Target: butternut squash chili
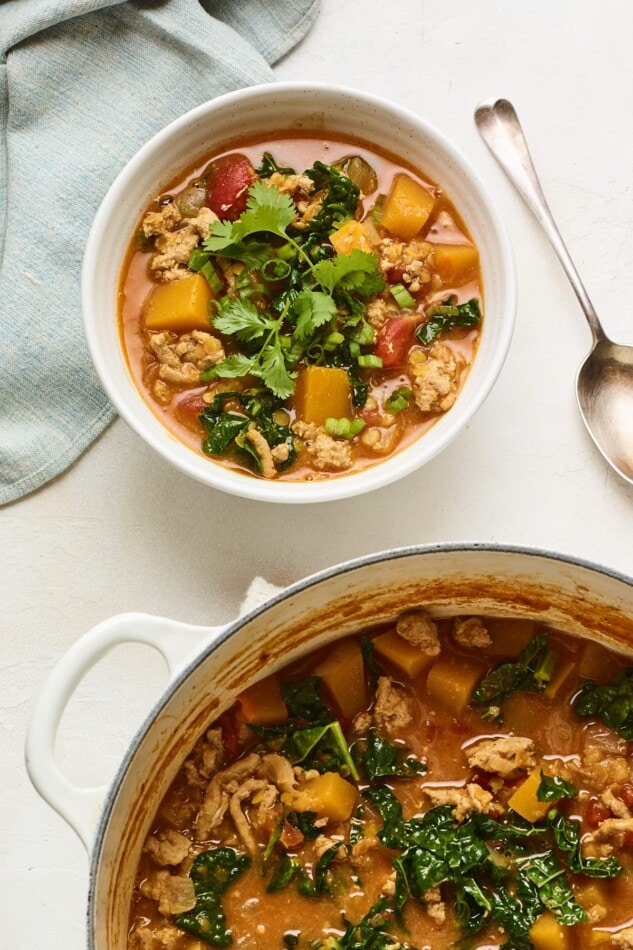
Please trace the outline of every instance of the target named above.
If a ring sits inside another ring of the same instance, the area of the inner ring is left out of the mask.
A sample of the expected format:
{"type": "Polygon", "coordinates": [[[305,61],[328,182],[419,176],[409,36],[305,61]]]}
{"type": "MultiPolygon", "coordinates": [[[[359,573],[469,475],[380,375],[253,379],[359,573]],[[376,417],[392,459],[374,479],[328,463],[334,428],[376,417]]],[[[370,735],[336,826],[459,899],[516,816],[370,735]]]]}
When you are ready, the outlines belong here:
{"type": "Polygon", "coordinates": [[[136,881],[130,923],[129,950],[203,950],[204,946],[320,950],[445,950],[452,947],[476,950],[577,950],[633,947],[633,668],[601,646],[566,636],[530,621],[466,617],[436,621],[418,609],[402,615],[394,626],[340,642],[249,688],[197,743],[164,799],[147,838],[136,881]]]}
{"type": "Polygon", "coordinates": [[[393,159],[363,146],[311,138],[287,138],[220,155],[183,177],[146,212],[124,268],[120,293],[122,334],[132,372],[154,411],[177,436],[214,460],[260,477],[296,480],[333,477],[380,461],[424,432],[453,405],[475,353],[481,324],[482,298],[478,253],[457,213],[443,191],[393,159]]]}

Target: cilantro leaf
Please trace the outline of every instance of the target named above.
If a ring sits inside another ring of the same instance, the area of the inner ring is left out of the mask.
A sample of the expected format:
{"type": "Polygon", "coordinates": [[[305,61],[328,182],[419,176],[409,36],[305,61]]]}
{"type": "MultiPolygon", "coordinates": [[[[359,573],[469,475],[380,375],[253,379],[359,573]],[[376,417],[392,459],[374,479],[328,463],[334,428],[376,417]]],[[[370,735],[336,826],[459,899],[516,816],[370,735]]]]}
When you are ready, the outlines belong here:
{"type": "Polygon", "coordinates": [[[307,344],[316,329],[333,319],[336,314],[336,304],[332,297],[322,292],[310,290],[302,290],[297,296],[291,306],[291,312],[298,317],[292,339],[303,345],[307,344]]]}
{"type": "Polygon", "coordinates": [[[363,296],[369,296],[382,290],[385,286],[384,280],[378,271],[378,256],[355,249],[348,255],[338,255],[332,260],[322,261],[314,266],[313,274],[318,283],[331,295],[338,285],[345,290],[353,291],[363,296]]]}
{"type": "Polygon", "coordinates": [[[297,374],[289,372],[286,366],[283,350],[278,338],[265,347],[260,354],[258,374],[275,396],[283,400],[287,399],[294,391],[295,387],[294,380],[297,374]]]}
{"type": "MultiPolygon", "coordinates": [[[[234,241],[238,242],[252,234],[260,232],[267,232],[285,237],[286,228],[293,220],[296,210],[293,200],[288,194],[282,194],[276,187],[267,185],[262,181],[255,181],[249,189],[246,205],[247,209],[234,224],[232,231],[234,241]]],[[[211,228],[213,234],[213,224],[211,228]]]]}
{"type": "Polygon", "coordinates": [[[269,318],[259,310],[247,299],[225,297],[221,302],[218,314],[213,318],[213,326],[222,333],[235,335],[239,339],[247,342],[260,338],[266,331],[275,328],[276,321],[269,318]]]}

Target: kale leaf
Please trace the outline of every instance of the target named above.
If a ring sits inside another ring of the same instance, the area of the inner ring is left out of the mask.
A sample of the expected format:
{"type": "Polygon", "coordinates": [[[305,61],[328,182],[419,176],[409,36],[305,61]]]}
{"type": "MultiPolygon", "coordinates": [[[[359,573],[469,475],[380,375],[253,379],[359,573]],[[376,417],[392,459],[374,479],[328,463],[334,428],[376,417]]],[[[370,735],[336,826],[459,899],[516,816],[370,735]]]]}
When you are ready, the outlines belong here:
{"type": "Polygon", "coordinates": [[[474,298],[463,304],[457,304],[457,296],[451,295],[440,304],[430,307],[426,313],[428,320],[417,327],[415,334],[419,341],[424,345],[430,345],[441,333],[446,333],[456,327],[468,327],[476,325],[481,319],[481,312],[478,299],[474,298]]]}
{"type": "Polygon", "coordinates": [[[353,924],[344,918],[346,929],[344,935],[337,940],[337,950],[385,950],[396,943],[403,950],[415,950],[409,944],[405,944],[400,941],[395,941],[393,935],[389,934],[388,930],[390,922],[384,912],[387,907],[387,900],[383,898],[374,904],[357,924],[353,924]]]}
{"type": "Polygon", "coordinates": [[[248,727],[266,742],[271,742],[294,764],[301,764],[307,769],[316,769],[320,772],[337,771],[346,776],[351,775],[356,781],[360,778],[341,726],[331,711],[323,702],[320,691],[321,678],[310,676],[302,680],[293,681],[283,684],[281,689],[290,717],[286,723],[274,726],[262,726],[250,723],[248,727]],[[306,726],[306,721],[312,725],[306,726]]]}
{"type": "Polygon", "coordinates": [[[547,822],[552,831],[558,848],[567,855],[567,860],[571,871],[577,874],[583,874],[587,877],[604,879],[618,876],[622,870],[622,866],[616,857],[612,856],[608,858],[587,858],[582,854],[581,843],[581,822],[576,819],[566,819],[557,809],[553,809],[549,812],[547,822]]]}
{"type": "Polygon", "coordinates": [[[301,680],[295,680],[284,683],[281,688],[282,695],[287,707],[291,719],[301,719],[314,725],[331,722],[335,718],[333,714],[323,701],[321,695],[321,678],[317,676],[309,676],[301,680]]]}
{"type": "Polygon", "coordinates": [[[300,864],[293,858],[286,854],[279,859],[266,886],[266,893],[275,893],[282,890],[290,884],[300,870],[300,864]]]}
{"type": "Polygon", "coordinates": [[[565,798],[572,798],[578,795],[577,789],[570,783],[558,776],[550,776],[546,775],[541,772],[541,780],[537,792],[537,800],[541,802],[555,802],[565,798]]]}
{"type": "Polygon", "coordinates": [[[378,834],[378,838],[386,847],[395,849],[405,847],[405,828],[401,803],[392,791],[385,784],[365,789],[364,793],[365,797],[369,798],[378,810],[383,822],[382,827],[378,834]]]}
{"type": "Polygon", "coordinates": [[[306,840],[314,840],[322,833],[322,829],[313,824],[318,817],[317,812],[309,811],[304,812],[292,812],[287,815],[286,818],[290,825],[300,831],[306,840]]]}
{"type": "Polygon", "coordinates": [[[287,166],[280,166],[276,161],[271,153],[267,151],[263,153],[261,164],[256,170],[257,175],[261,178],[270,178],[275,172],[285,176],[295,174],[295,170],[287,166]]]}
{"type": "Polygon", "coordinates": [[[584,718],[589,717],[599,717],[606,725],[628,741],[633,741],[633,667],[627,669],[613,679],[609,684],[599,685],[594,682],[589,682],[581,691],[574,704],[574,709],[577,715],[584,718]]]}
{"type": "Polygon", "coordinates": [[[380,736],[376,731],[372,730],[367,737],[358,743],[357,761],[361,763],[367,776],[372,782],[376,780],[391,777],[408,779],[424,773],[428,770],[426,765],[418,760],[407,755],[408,749],[403,746],[396,746],[380,736]]]}
{"type": "Polygon", "coordinates": [[[271,448],[283,444],[288,447],[288,459],[278,467],[282,470],[289,466],[296,458],[293,435],[289,427],[275,422],[273,414],[282,405],[282,401],[261,388],[242,391],[229,391],[216,394],[213,400],[199,415],[199,419],[207,431],[203,444],[203,450],[208,454],[219,456],[224,455],[232,448],[241,460],[246,462],[257,471],[261,471],[261,463],[259,457],[245,437],[246,429],[254,423],[271,448]],[[227,401],[238,402],[243,408],[244,414],[224,411],[224,406],[227,401]]]}
{"type": "Polygon", "coordinates": [[[301,895],[307,897],[319,897],[331,893],[331,877],[330,866],[336,857],[339,849],[340,845],[336,844],[325,851],[318,860],[315,866],[313,879],[310,879],[306,871],[302,869],[300,882],[298,886],[298,890],[301,895]]]}
{"type": "Polygon", "coordinates": [[[228,847],[223,847],[200,853],[194,860],[189,875],[195,885],[196,905],[192,910],[177,916],[175,922],[177,926],[215,947],[227,947],[233,943],[231,932],[227,928],[225,915],[222,908],[221,899],[224,893],[251,864],[251,858],[228,847]]]}
{"type": "Polygon", "coordinates": [[[361,191],[347,176],[321,161],[317,161],[305,173],[314,183],[314,193],[325,191],[320,211],[308,222],[308,226],[299,233],[298,238],[305,249],[311,249],[327,238],[333,229],[340,226],[355,215],[361,191]]]}
{"type": "Polygon", "coordinates": [[[542,905],[553,913],[559,923],[569,926],[588,920],[587,914],[575,899],[573,893],[562,868],[551,853],[532,856],[521,865],[520,872],[524,879],[532,883],[537,890],[539,899],[542,905]]]}
{"type": "Polygon", "coordinates": [[[489,672],[473,692],[471,698],[471,704],[479,709],[483,720],[496,720],[502,723],[502,713],[501,706],[504,699],[519,690],[536,691],[543,689],[550,679],[553,672],[555,656],[549,649],[549,633],[543,633],[533,638],[520,653],[516,661],[509,661],[502,663],[489,672]]]}

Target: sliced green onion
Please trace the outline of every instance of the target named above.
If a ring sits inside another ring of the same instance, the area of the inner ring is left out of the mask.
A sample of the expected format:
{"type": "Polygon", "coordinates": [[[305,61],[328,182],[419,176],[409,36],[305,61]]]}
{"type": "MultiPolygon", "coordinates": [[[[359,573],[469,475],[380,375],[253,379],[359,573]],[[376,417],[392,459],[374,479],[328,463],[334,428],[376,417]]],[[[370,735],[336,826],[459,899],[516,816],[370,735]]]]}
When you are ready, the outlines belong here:
{"type": "Polygon", "coordinates": [[[413,394],[411,389],[407,387],[400,387],[392,392],[391,396],[386,399],[385,404],[385,408],[392,413],[397,413],[407,408],[413,394]]]}
{"type": "Polygon", "coordinates": [[[383,364],[381,357],[371,354],[357,356],[357,361],[359,366],[363,368],[382,368],[383,364]]]}
{"type": "Polygon", "coordinates": [[[347,418],[326,418],[324,426],[327,433],[334,437],[341,437],[352,440],[366,425],[365,421],[361,419],[357,419],[351,420],[347,418]]]}
{"type": "Polygon", "coordinates": [[[215,294],[221,293],[223,289],[223,284],[221,280],[209,258],[209,254],[199,249],[194,249],[189,257],[188,264],[189,269],[201,273],[215,294]]]}
{"type": "Polygon", "coordinates": [[[349,350],[352,358],[356,358],[360,357],[360,347],[359,343],[355,342],[351,342],[349,345],[349,350]]]}
{"type": "Polygon", "coordinates": [[[270,281],[276,281],[286,279],[290,273],[291,267],[287,262],[278,258],[270,258],[261,266],[260,271],[264,279],[270,281]]]}
{"type": "Polygon", "coordinates": [[[345,339],[344,335],[338,332],[331,332],[325,340],[323,346],[324,350],[330,352],[334,350],[343,343],[345,339]]]}
{"type": "Polygon", "coordinates": [[[373,207],[371,216],[373,222],[375,226],[380,226],[381,222],[382,212],[385,199],[386,196],[383,194],[379,194],[373,207]]]}
{"type": "Polygon", "coordinates": [[[353,341],[354,341],[361,346],[373,344],[375,337],[375,330],[371,325],[364,321],[355,332],[352,337],[353,341]]]}
{"type": "Polygon", "coordinates": [[[416,302],[404,285],[400,284],[396,284],[390,287],[390,291],[396,302],[401,309],[409,308],[413,307],[416,302]]]}
{"type": "Polygon", "coordinates": [[[287,243],[282,245],[276,250],[277,258],[283,260],[288,260],[292,258],[295,254],[297,250],[289,243],[287,243]]]}
{"type": "Polygon", "coordinates": [[[457,301],[458,299],[456,295],[450,295],[447,299],[440,304],[429,307],[426,312],[427,318],[431,319],[436,316],[450,317],[459,316],[459,311],[457,305],[457,301]]]}
{"type": "Polygon", "coordinates": [[[548,650],[540,664],[534,673],[534,678],[541,687],[550,682],[556,666],[557,658],[557,654],[552,650],[548,650]]]}
{"type": "Polygon", "coordinates": [[[284,335],[279,335],[279,343],[283,349],[288,350],[292,347],[292,341],[290,336],[284,335]]]}

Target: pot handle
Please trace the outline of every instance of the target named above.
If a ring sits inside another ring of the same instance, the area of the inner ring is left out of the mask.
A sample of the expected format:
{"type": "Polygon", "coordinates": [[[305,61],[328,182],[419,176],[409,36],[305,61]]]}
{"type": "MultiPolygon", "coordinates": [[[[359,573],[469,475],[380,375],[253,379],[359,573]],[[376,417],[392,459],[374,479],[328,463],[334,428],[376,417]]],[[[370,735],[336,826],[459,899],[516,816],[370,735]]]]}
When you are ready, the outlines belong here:
{"type": "Polygon", "coordinates": [[[39,793],[67,822],[75,831],[88,851],[108,786],[86,788],[74,785],[60,771],[55,761],[55,738],[63,713],[74,691],[88,671],[115,646],[127,643],[146,644],[161,653],[167,664],[170,682],[211,642],[223,631],[225,627],[195,626],[141,613],[128,613],[115,616],[92,628],[75,643],[54,667],[35,702],[26,740],[26,767],[32,782],[39,793]]]}

